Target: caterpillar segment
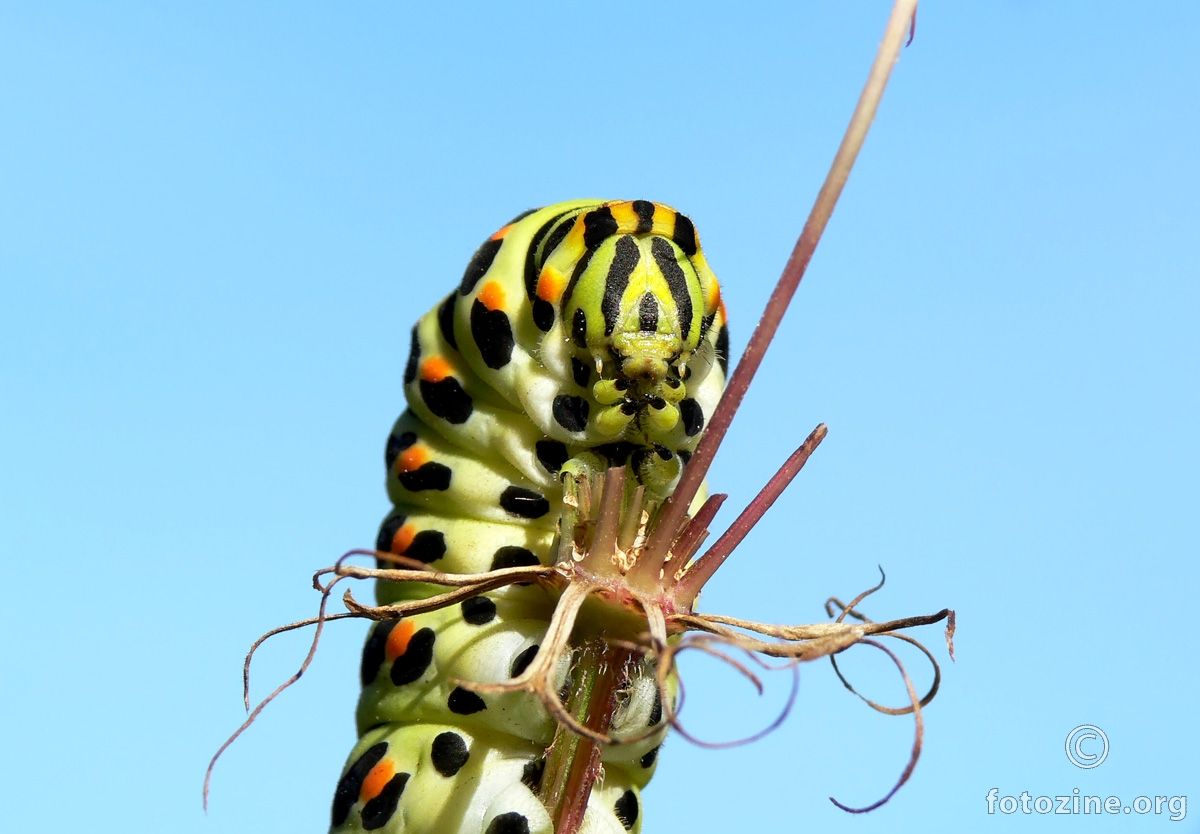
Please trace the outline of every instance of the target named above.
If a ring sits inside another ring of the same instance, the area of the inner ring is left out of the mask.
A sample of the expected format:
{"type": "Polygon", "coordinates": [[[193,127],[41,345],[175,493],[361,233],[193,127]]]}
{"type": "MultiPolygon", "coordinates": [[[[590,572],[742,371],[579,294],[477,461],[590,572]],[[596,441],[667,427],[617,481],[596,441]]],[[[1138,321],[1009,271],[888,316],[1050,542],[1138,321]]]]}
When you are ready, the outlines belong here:
{"type": "MultiPolygon", "coordinates": [[[[490,834],[553,834],[553,823],[534,792],[541,775],[535,745],[510,736],[487,738],[453,725],[384,725],[363,735],[352,754],[350,765],[338,784],[333,807],[334,830],[348,832],[373,831],[481,831],[490,834]]],[[[593,832],[640,832],[640,790],[611,777],[594,789],[589,800],[585,826],[593,832]]]]}
{"type": "MultiPolygon", "coordinates": [[[[472,257],[456,289],[416,323],[404,377],[406,405],[386,443],[387,489],[394,508],[382,524],[376,548],[455,574],[554,563],[566,474],[581,478],[618,465],[656,501],[669,497],[724,387],[729,338],[717,280],[709,269],[690,220],[667,206],[645,201],[574,201],[522,214],[487,239],[472,257]]],[[[513,585],[441,609],[375,624],[364,646],[357,742],[338,785],[332,809],[332,832],[383,831],[416,834],[553,834],[553,823],[539,796],[542,769],[557,726],[539,699],[525,692],[475,692],[461,682],[504,683],[527,669],[546,634],[557,593],[539,585],[513,585]]],[[[582,830],[601,834],[641,831],[641,791],[654,772],[666,727],[653,667],[643,660],[627,670],[610,733],[637,741],[603,747],[601,774],[589,797],[582,830]]],[[[415,583],[378,582],[380,604],[428,596],[436,589],[415,583]]],[[[574,684],[570,653],[559,659],[554,682],[564,697],[574,684]]]]}

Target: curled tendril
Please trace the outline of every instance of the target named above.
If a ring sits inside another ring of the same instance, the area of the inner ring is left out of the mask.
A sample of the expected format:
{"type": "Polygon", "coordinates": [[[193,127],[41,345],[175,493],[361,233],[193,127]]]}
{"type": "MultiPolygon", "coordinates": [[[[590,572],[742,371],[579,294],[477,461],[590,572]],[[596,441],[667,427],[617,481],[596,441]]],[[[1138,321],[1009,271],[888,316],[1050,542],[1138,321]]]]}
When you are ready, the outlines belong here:
{"type": "Polygon", "coordinates": [[[911,701],[911,712],[914,717],[914,740],[909,759],[898,780],[887,794],[870,805],[858,808],[848,806],[831,797],[830,801],[840,809],[849,813],[858,814],[872,811],[889,801],[911,776],[919,759],[923,744],[923,719],[921,711],[921,705],[911,681],[902,663],[894,653],[877,640],[863,639],[863,643],[874,647],[886,653],[897,667],[902,677],[911,701]]]}
{"type": "MultiPolygon", "coordinates": [[[[940,687],[941,669],[926,646],[897,630],[948,620],[947,641],[952,650],[953,614],[948,608],[934,614],[876,623],[857,611],[857,604],[882,588],[886,578],[881,569],[881,581],[846,604],[831,596],[825,609],[835,622],[785,626],[693,612],[667,615],[659,606],[645,605],[646,631],[633,640],[615,639],[610,643],[654,665],[656,686],[667,724],[695,745],[718,749],[756,742],[781,726],[793,707],[799,691],[799,663],[828,656],[844,686],[872,708],[889,715],[914,714],[918,730],[912,756],[897,785],[882,799],[867,808],[853,809],[834,801],[841,808],[858,813],[885,803],[908,778],[920,754],[921,726],[920,710],[932,700],[940,687]],[[678,655],[689,650],[700,651],[730,666],[762,694],[763,682],[750,666],[729,654],[729,650],[741,651],[759,669],[792,671],[792,687],[783,708],[770,724],[748,737],[718,743],[701,739],[690,732],[679,718],[687,690],[678,675],[678,655]],[[859,694],[838,669],[834,655],[860,643],[882,649],[897,665],[911,695],[912,705],[896,709],[881,705],[859,694]],[[900,659],[872,637],[891,637],[916,646],[932,664],[935,679],[928,692],[918,699],[900,659]],[[672,697],[671,678],[677,679],[678,701],[672,697]],[[771,665],[765,658],[782,658],[782,665],[771,665]]],[[[269,703],[300,679],[313,660],[326,622],[337,619],[391,620],[442,609],[484,592],[520,583],[537,582],[561,592],[545,636],[534,659],[521,674],[503,683],[454,680],[454,684],[482,693],[526,692],[538,698],[559,726],[602,745],[636,744],[662,732],[662,723],[632,735],[619,736],[587,726],[562,702],[555,677],[563,657],[573,651],[571,640],[578,615],[588,599],[603,592],[602,584],[581,582],[557,566],[518,567],[478,574],[449,574],[423,566],[390,569],[366,568],[347,563],[350,556],[367,555],[382,559],[388,554],[353,550],[314,576],[314,586],[322,593],[317,616],[273,629],[254,642],[244,664],[244,699],[248,709],[250,665],[257,649],[272,636],[315,624],[317,630],[299,670],[264,699],[214,755],[205,776],[205,800],[215,761],[257,718],[269,703]],[[348,588],[343,595],[347,613],[327,614],[327,604],[336,586],[344,580],[374,580],[420,582],[452,589],[431,597],[379,606],[358,603],[348,588]]]]}
{"type": "MultiPolygon", "coordinates": [[[[673,704],[669,697],[663,698],[664,712],[672,728],[691,743],[709,749],[725,749],[741,746],[759,741],[779,728],[787,718],[798,697],[799,689],[799,661],[793,660],[780,667],[773,667],[753,652],[747,651],[747,655],[751,661],[763,668],[777,671],[784,669],[792,672],[791,690],[780,712],[767,726],[749,736],[721,742],[706,741],[692,734],[678,718],[683,706],[683,680],[679,680],[681,696],[679,704],[673,704]]],[[[669,676],[678,673],[675,658],[682,652],[690,649],[702,651],[731,666],[754,686],[760,696],[765,692],[761,681],[752,670],[717,646],[736,647],[733,643],[706,635],[688,635],[674,646],[668,646],[659,666],[660,673],[667,672],[659,678],[660,693],[664,688],[669,676]]]]}

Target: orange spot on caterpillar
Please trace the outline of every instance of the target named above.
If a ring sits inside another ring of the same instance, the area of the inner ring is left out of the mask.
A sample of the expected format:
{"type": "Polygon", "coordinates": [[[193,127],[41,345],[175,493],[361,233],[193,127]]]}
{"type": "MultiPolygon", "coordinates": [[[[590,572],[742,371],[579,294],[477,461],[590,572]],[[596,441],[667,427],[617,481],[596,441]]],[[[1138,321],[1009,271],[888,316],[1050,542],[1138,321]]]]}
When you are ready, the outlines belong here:
{"type": "Polygon", "coordinates": [[[398,468],[399,472],[404,473],[411,472],[416,470],[429,461],[429,454],[421,445],[415,445],[402,452],[398,459],[399,464],[398,468]]]}
{"type": "Polygon", "coordinates": [[[431,356],[423,361],[421,368],[421,378],[425,381],[435,383],[440,382],[445,378],[453,375],[453,367],[443,358],[439,356],[431,356]]]}
{"type": "Polygon", "coordinates": [[[413,524],[404,524],[394,534],[391,546],[391,552],[402,555],[406,553],[414,540],[416,532],[413,524]]]}
{"type": "Polygon", "coordinates": [[[514,224],[509,224],[496,231],[491,237],[490,240],[494,241],[503,239],[512,228],[514,224]]]}
{"type": "Polygon", "coordinates": [[[546,266],[539,276],[536,291],[537,297],[544,301],[555,303],[560,299],[565,287],[566,282],[563,275],[552,267],[546,266]]]}
{"type": "Polygon", "coordinates": [[[403,620],[390,632],[385,648],[385,654],[388,660],[392,661],[406,653],[410,641],[415,631],[415,626],[411,620],[403,620]]]}
{"type": "Polygon", "coordinates": [[[479,294],[478,298],[485,307],[490,311],[502,310],[505,306],[506,296],[503,286],[497,281],[488,281],[482,288],[479,294]]]}
{"type": "Polygon", "coordinates": [[[380,794],[394,775],[396,771],[396,767],[393,761],[385,757],[371,769],[364,779],[360,794],[361,801],[368,802],[380,794]]]}
{"type": "Polygon", "coordinates": [[[728,323],[728,318],[727,311],[724,299],[722,298],[719,305],[720,312],[721,318],[724,323],[728,323]]]}

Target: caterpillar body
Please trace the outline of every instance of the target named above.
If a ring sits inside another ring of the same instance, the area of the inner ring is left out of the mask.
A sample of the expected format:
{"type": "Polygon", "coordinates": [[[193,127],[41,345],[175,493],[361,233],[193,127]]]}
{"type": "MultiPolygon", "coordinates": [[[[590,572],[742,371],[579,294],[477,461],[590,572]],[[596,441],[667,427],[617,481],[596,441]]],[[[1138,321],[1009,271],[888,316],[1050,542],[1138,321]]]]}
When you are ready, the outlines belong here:
{"type": "MultiPolygon", "coordinates": [[[[376,548],[453,574],[553,563],[565,473],[588,474],[618,465],[653,498],[669,496],[724,388],[729,334],[717,280],[707,265],[691,220],[665,205],[641,201],[570,201],[520,215],[487,239],[471,259],[457,288],[416,323],[404,377],[405,409],[386,442],[387,489],[394,508],[382,523],[376,548]]],[[[503,682],[519,675],[535,657],[555,603],[554,592],[536,585],[511,585],[442,609],[373,625],[364,647],[357,724],[360,737],[335,791],[332,832],[382,831],[415,834],[553,834],[554,825],[536,792],[556,724],[540,702],[526,693],[478,693],[461,682],[503,682]]],[[[640,789],[651,779],[666,726],[652,669],[631,673],[611,728],[616,735],[662,729],[638,742],[605,747],[602,777],[591,792],[582,830],[607,834],[641,831],[640,789]]],[[[381,605],[433,593],[419,583],[379,582],[376,595],[381,605]]],[[[556,682],[562,690],[571,687],[571,659],[563,657],[556,682]]]]}

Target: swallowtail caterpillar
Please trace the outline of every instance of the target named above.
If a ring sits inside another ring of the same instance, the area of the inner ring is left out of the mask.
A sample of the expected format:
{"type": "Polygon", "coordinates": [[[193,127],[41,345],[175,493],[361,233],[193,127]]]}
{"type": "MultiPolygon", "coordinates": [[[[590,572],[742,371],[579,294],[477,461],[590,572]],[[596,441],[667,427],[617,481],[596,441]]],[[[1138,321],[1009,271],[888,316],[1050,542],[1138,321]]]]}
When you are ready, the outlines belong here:
{"type": "MultiPolygon", "coordinates": [[[[357,744],[346,762],[332,802],[331,832],[383,831],[416,834],[554,834],[639,832],[643,821],[640,791],[651,778],[667,728],[676,727],[674,658],[689,648],[728,658],[730,648],[796,663],[834,654],[878,635],[908,639],[896,630],[947,620],[947,639],[953,632],[953,611],[874,624],[855,611],[861,598],[827,607],[834,622],[804,626],[775,626],[697,612],[694,605],[701,588],[802,467],[826,433],[819,425],[728,530],[703,554],[699,551],[724,495],[705,496],[704,475],[797,285],[849,172],[915,11],[915,2],[898,2],[849,130],[791,258],[726,392],[729,335],[717,280],[708,268],[692,221],[671,207],[647,201],[574,201],[524,213],[491,235],[472,257],[456,289],[416,323],[404,377],[405,409],[386,442],[387,487],[395,508],[383,522],[375,551],[355,551],[315,577],[322,599],[319,617],[269,633],[315,623],[318,630],[305,669],[326,620],[367,616],[375,621],[363,649],[357,744]],[[324,613],[332,589],[346,579],[376,579],[377,606],[364,605],[345,592],[346,615],[324,613]],[[373,569],[349,563],[354,555],[375,556],[373,569]]],[[[918,732],[913,757],[892,792],[909,777],[920,749],[921,707],[933,697],[939,681],[936,663],[934,685],[922,699],[905,676],[911,706],[918,732]]],[[[253,712],[240,732],[299,672],[253,712]]]]}

